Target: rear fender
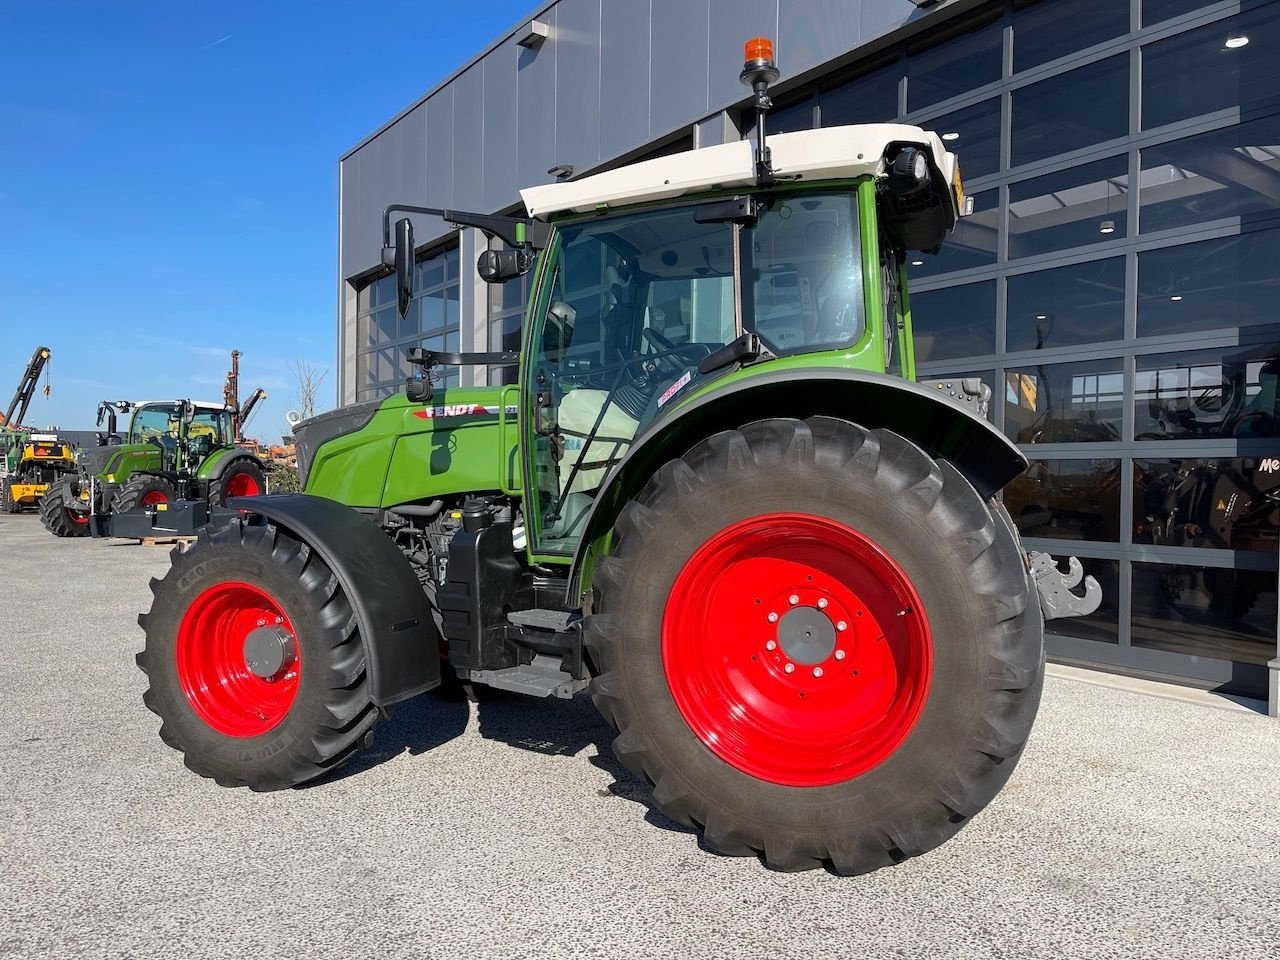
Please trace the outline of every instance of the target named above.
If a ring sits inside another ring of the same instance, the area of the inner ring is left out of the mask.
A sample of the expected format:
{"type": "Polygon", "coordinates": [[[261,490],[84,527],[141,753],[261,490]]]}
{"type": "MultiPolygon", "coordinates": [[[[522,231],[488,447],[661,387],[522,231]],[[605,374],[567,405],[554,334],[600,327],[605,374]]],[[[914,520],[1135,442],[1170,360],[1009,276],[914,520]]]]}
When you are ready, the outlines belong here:
{"type": "Polygon", "coordinates": [[[257,515],[280,526],[317,551],[339,580],[357,618],[369,673],[372,702],[382,707],[430,690],[440,684],[440,657],[439,638],[424,591],[407,559],[381,529],[356,511],[333,500],[302,494],[286,494],[257,497],[230,498],[227,506],[249,514],[248,523],[257,515]]]}
{"type": "Polygon", "coordinates": [[[850,369],[824,367],[766,372],[737,380],[687,403],[654,423],[635,442],[605,480],[590,512],[570,572],[568,601],[578,603],[589,584],[590,569],[624,504],[638,495],[653,474],[665,463],[682,455],[705,438],[758,419],[828,416],[849,420],[864,427],[888,429],[917,444],[934,458],[947,460],[966,477],[984,499],[991,497],[1025,470],[1028,462],[1016,446],[989,422],[932,388],[891,376],[850,369]]]}
{"type": "Polygon", "coordinates": [[[197,475],[200,479],[214,480],[220,477],[232,464],[242,462],[252,462],[262,469],[262,462],[253,455],[234,448],[225,448],[215,452],[206,458],[200,465],[197,475]]]}

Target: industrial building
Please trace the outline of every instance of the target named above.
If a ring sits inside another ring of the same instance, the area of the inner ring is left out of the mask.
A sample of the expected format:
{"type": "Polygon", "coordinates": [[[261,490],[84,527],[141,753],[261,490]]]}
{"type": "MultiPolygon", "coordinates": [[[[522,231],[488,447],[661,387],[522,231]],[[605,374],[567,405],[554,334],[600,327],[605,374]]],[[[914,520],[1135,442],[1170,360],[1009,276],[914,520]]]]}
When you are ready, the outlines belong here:
{"type": "MultiPolygon", "coordinates": [[[[748,135],[753,119],[739,75],[745,38],[772,36],[781,70],[769,131],[897,119],[936,130],[958,155],[976,209],[939,253],[910,259],[916,350],[921,378],[979,376],[996,388],[991,417],[1031,458],[1031,470],[1004,494],[1030,548],[1079,556],[1105,589],[1104,606],[1088,618],[1050,622],[1051,658],[1265,698],[1277,661],[1277,546],[1280,469],[1280,1],[1133,0],[560,0],[542,5],[440,84],[343,156],[340,161],[339,390],[344,405],[393,392],[409,372],[402,355],[411,344],[465,351],[518,346],[523,283],[487,288],[471,269],[486,240],[479,233],[416,217],[420,269],[413,308],[402,322],[379,260],[382,209],[392,201],[492,213],[521,210],[517,188],[748,135]]],[[[463,369],[449,381],[467,383],[502,373],[463,369]]]]}

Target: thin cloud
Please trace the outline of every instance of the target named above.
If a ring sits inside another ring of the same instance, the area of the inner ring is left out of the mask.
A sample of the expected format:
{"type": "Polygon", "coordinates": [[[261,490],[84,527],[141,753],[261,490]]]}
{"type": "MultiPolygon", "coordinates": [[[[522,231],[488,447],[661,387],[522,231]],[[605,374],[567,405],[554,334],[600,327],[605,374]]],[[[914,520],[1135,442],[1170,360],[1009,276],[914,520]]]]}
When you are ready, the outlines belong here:
{"type": "Polygon", "coordinates": [[[207,50],[217,46],[232,38],[232,35],[226,35],[208,44],[201,48],[203,50],[207,50]]]}

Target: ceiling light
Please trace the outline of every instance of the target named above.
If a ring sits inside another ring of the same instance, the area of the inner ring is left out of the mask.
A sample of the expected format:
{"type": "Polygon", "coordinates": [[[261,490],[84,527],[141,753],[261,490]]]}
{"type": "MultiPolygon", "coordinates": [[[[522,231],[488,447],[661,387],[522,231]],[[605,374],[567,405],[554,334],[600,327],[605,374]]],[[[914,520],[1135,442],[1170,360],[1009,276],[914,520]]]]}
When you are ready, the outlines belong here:
{"type": "Polygon", "coordinates": [[[1170,297],[1170,302],[1179,302],[1183,300],[1183,295],[1174,295],[1170,297]]]}
{"type": "Polygon", "coordinates": [[[919,266],[923,265],[923,260],[911,260],[911,266],[919,266]]]}
{"type": "Polygon", "coordinates": [[[1116,229],[1116,225],[1114,221],[1109,219],[1101,221],[1099,229],[1101,234],[1109,234],[1114,233],[1116,229]]]}
{"type": "Polygon", "coordinates": [[[1034,318],[1038,321],[1043,321],[1047,319],[1047,314],[1037,314],[1034,318]]]}
{"type": "Polygon", "coordinates": [[[1239,49],[1249,44],[1249,38],[1245,35],[1232,35],[1225,42],[1225,49],[1239,49]]]}
{"type": "Polygon", "coordinates": [[[953,141],[959,139],[960,135],[958,132],[950,131],[951,132],[946,132],[941,135],[941,139],[945,141],[953,141]]]}

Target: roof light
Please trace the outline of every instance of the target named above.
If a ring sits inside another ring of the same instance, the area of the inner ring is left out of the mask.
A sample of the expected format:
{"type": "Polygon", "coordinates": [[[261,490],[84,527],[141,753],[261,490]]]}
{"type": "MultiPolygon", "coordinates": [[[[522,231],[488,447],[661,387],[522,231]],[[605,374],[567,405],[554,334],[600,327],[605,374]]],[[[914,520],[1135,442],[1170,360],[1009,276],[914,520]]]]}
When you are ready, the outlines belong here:
{"type": "Polygon", "coordinates": [[[1179,302],[1183,300],[1183,295],[1174,295],[1170,297],[1170,302],[1179,302]]]}
{"type": "Polygon", "coordinates": [[[1101,221],[1099,229],[1101,234],[1109,234],[1114,233],[1116,229],[1115,221],[1108,219],[1101,221]]]}
{"type": "Polygon", "coordinates": [[[749,62],[754,60],[773,61],[773,49],[771,39],[760,36],[747,40],[744,46],[744,60],[749,62]]]}
{"type": "Polygon", "coordinates": [[[1226,40],[1224,45],[1226,49],[1238,49],[1246,46],[1250,42],[1247,35],[1233,35],[1226,40]]]}
{"type": "Polygon", "coordinates": [[[923,265],[923,261],[918,259],[910,261],[910,266],[919,266],[923,265]]]}
{"type": "Polygon", "coordinates": [[[942,134],[941,139],[945,141],[953,141],[959,139],[960,135],[957,131],[950,131],[942,134]]]}
{"type": "Polygon", "coordinates": [[[1038,321],[1043,321],[1048,319],[1047,314],[1036,314],[1034,318],[1038,321]]]}

